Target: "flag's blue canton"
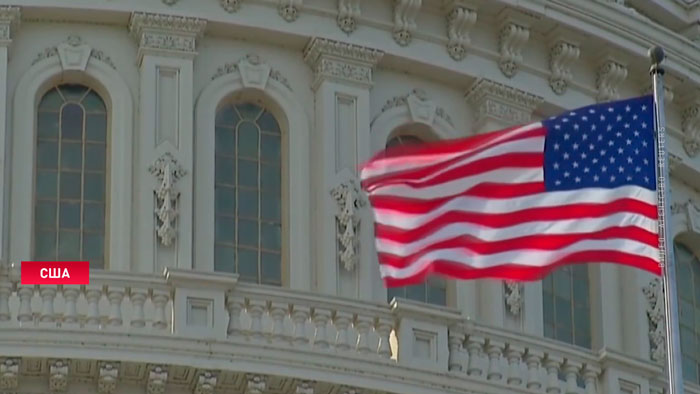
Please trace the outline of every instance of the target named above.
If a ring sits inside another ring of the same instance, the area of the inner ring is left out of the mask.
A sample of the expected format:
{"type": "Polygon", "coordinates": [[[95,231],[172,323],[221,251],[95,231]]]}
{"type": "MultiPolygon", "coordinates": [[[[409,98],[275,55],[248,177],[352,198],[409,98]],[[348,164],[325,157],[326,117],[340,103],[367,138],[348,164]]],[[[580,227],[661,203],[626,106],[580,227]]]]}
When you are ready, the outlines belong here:
{"type": "Polygon", "coordinates": [[[636,185],[652,190],[656,189],[655,174],[654,130],[653,99],[651,95],[638,98],[594,105],[577,109],[543,121],[547,131],[544,156],[544,177],[547,190],[571,190],[591,187],[612,188],[627,185],[636,185]]]}

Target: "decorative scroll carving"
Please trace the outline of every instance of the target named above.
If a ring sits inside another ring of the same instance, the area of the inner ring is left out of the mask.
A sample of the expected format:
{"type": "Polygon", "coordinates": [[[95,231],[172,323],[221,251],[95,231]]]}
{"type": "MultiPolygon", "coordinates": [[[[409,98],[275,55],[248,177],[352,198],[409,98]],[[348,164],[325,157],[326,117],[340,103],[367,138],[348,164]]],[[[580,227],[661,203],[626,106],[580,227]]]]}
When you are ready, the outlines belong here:
{"type": "Polygon", "coordinates": [[[338,206],[338,211],[336,217],[338,227],[337,232],[337,237],[340,244],[339,258],[346,270],[352,271],[356,265],[359,257],[359,230],[360,220],[359,209],[365,206],[366,202],[356,179],[346,171],[341,173],[340,182],[331,190],[331,194],[338,206]]]}
{"type": "Polygon", "coordinates": [[[447,19],[447,32],[448,38],[447,49],[450,56],[455,60],[462,60],[466,55],[467,51],[467,47],[470,43],[470,32],[476,23],[477,17],[477,12],[471,9],[461,6],[455,5],[448,14],[447,19]]]}
{"type": "Polygon", "coordinates": [[[413,89],[411,93],[394,97],[386,102],[380,111],[382,112],[402,106],[408,106],[413,121],[420,122],[428,124],[432,124],[435,117],[441,118],[451,125],[453,125],[451,118],[443,108],[436,105],[428,97],[426,92],[421,89],[413,89]]]}
{"type": "Polygon", "coordinates": [[[17,29],[21,21],[21,11],[19,7],[11,6],[0,6],[0,45],[7,45],[11,40],[14,33],[17,29]]]}
{"type": "Polygon", "coordinates": [[[155,176],[159,182],[159,186],[154,190],[158,201],[158,206],[155,212],[159,221],[157,232],[159,239],[164,246],[170,246],[176,238],[176,231],[173,225],[178,214],[177,209],[177,200],[180,193],[175,188],[176,182],[184,176],[186,172],[175,159],[171,153],[167,152],[155,160],[149,168],[149,172],[155,176]]]}
{"type": "Polygon", "coordinates": [[[137,12],[132,14],[129,24],[129,31],[139,44],[139,58],[141,58],[144,52],[148,51],[156,53],[174,53],[194,55],[196,46],[196,39],[200,37],[203,33],[207,22],[202,19],[170,15],[137,12]]]}
{"type": "Polygon", "coordinates": [[[626,78],[628,73],[627,67],[620,63],[611,59],[607,59],[598,70],[597,77],[597,85],[598,93],[597,98],[599,102],[615,100],[619,98],[618,88],[626,78]]]}
{"type": "Polygon", "coordinates": [[[68,374],[68,362],[65,360],[50,360],[49,363],[49,388],[51,392],[62,392],[66,391],[67,386],[68,374]]]}
{"type": "Polygon", "coordinates": [[[98,394],[109,394],[113,393],[116,389],[117,382],[119,369],[120,364],[111,362],[100,362],[99,365],[98,390],[98,394]]]}
{"type": "Polygon", "coordinates": [[[655,278],[646,286],[642,290],[648,302],[647,311],[647,315],[649,323],[649,334],[651,349],[651,357],[654,361],[663,362],[666,356],[666,335],[665,322],[663,286],[659,278],[655,278]]]}
{"type": "Polygon", "coordinates": [[[683,145],[686,152],[689,156],[694,157],[700,152],[700,101],[695,101],[683,110],[682,115],[683,145]]]}
{"type": "Polygon", "coordinates": [[[303,0],[279,0],[278,12],[283,19],[288,22],[292,22],[298,19],[302,4],[303,0]]]}
{"type": "Polygon", "coordinates": [[[415,19],[418,12],[421,6],[422,0],[394,0],[394,19],[393,38],[400,46],[406,46],[412,41],[412,33],[416,30],[417,26],[415,19]]]}
{"type": "Polygon", "coordinates": [[[487,79],[478,79],[471,87],[465,96],[465,100],[471,105],[473,110],[476,115],[475,124],[479,126],[477,129],[487,120],[492,119],[499,123],[507,126],[527,123],[531,121],[531,113],[543,102],[543,98],[521,90],[487,79]]]}
{"type": "Polygon", "coordinates": [[[349,34],[355,31],[357,23],[357,18],[359,18],[361,14],[360,4],[360,0],[338,0],[338,10],[337,23],[340,29],[346,33],[349,34]]]}
{"type": "Polygon", "coordinates": [[[200,373],[196,380],[195,386],[192,394],[213,394],[215,388],[217,384],[217,376],[210,371],[205,371],[200,373]]]}
{"type": "Polygon", "coordinates": [[[528,27],[524,25],[510,20],[506,20],[501,27],[499,35],[499,50],[500,54],[499,67],[506,77],[511,78],[515,76],[522,61],[522,50],[529,38],[530,31],[528,27]]]}
{"type": "Polygon", "coordinates": [[[578,45],[563,40],[559,40],[553,45],[550,51],[550,68],[551,74],[549,80],[550,87],[556,94],[561,95],[565,93],[568,87],[569,82],[572,78],[571,65],[579,58],[580,50],[578,45]]]}
{"type": "Polygon", "coordinates": [[[241,4],[244,0],[219,0],[220,2],[221,7],[225,10],[230,13],[234,13],[238,11],[240,8],[241,4]]]}
{"type": "Polygon", "coordinates": [[[342,42],[320,38],[313,38],[304,50],[304,59],[314,72],[315,78],[313,85],[315,89],[324,79],[355,83],[367,86],[372,84],[372,69],[383,57],[382,51],[342,42]]]}
{"type": "Polygon", "coordinates": [[[13,390],[18,387],[19,371],[19,359],[15,358],[5,358],[0,364],[0,390],[13,390]]]}
{"type": "Polygon", "coordinates": [[[146,388],[147,394],[164,394],[164,390],[168,379],[168,372],[165,366],[156,365],[158,366],[152,366],[149,372],[148,377],[147,384],[146,388]]]}
{"type": "Polygon", "coordinates": [[[240,73],[244,86],[248,87],[252,87],[260,89],[265,89],[268,78],[281,83],[290,90],[292,90],[289,82],[280,71],[271,67],[257,55],[253,54],[249,54],[236,62],[227,63],[219,67],[211,79],[213,80],[227,74],[240,73]]]}
{"type": "Polygon", "coordinates": [[[262,375],[254,374],[247,374],[247,383],[245,389],[245,394],[263,394],[267,387],[267,377],[262,375]]]}
{"type": "Polygon", "coordinates": [[[521,284],[517,282],[509,281],[504,281],[505,291],[505,301],[509,311],[512,315],[517,316],[519,315],[522,308],[523,300],[522,292],[523,290],[521,284]]]}

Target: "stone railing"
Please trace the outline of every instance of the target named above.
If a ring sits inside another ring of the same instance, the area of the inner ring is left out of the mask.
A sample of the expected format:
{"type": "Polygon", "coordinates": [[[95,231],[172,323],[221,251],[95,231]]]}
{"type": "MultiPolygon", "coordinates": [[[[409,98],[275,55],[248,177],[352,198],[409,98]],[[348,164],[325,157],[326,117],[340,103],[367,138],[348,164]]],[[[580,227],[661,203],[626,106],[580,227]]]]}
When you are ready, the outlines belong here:
{"type": "MultiPolygon", "coordinates": [[[[468,381],[470,387],[490,387],[498,392],[518,393],[605,394],[621,390],[614,371],[619,366],[644,370],[648,388],[662,387],[662,372],[659,366],[644,360],[627,360],[624,356],[576,348],[542,338],[486,326],[464,318],[459,311],[397,299],[390,304],[375,304],[272,287],[238,283],[236,275],[167,270],[163,276],[92,271],[90,286],[27,286],[19,284],[18,275],[0,272],[0,348],[21,333],[56,334],[75,343],[75,337],[93,338],[98,345],[119,338],[119,345],[148,341],[187,344],[193,355],[201,344],[203,355],[215,348],[224,354],[248,351],[253,356],[257,351],[291,361],[297,357],[314,358],[316,364],[337,370],[339,365],[367,369],[364,373],[395,377],[397,381],[406,381],[406,374],[420,381],[434,380],[434,384],[461,387],[468,381]]],[[[687,392],[699,392],[691,387],[687,392]]]]}

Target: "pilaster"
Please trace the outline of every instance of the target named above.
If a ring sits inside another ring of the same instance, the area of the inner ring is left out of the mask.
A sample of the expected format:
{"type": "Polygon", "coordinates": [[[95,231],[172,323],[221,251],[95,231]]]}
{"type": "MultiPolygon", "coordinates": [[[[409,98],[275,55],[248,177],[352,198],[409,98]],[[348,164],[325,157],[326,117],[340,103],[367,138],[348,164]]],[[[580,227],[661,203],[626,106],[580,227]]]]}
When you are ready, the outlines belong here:
{"type": "Polygon", "coordinates": [[[10,155],[7,137],[7,74],[9,49],[14,33],[18,27],[20,22],[20,10],[18,7],[4,6],[0,8],[0,86],[3,86],[0,90],[0,186],[0,220],[0,266],[8,257],[7,246],[9,243],[9,187],[10,166],[9,159],[10,155]]]}
{"type": "Polygon", "coordinates": [[[196,55],[196,40],[203,34],[206,24],[205,20],[170,15],[133,12],[128,29],[139,44],[138,59],[140,70],[140,107],[135,180],[137,178],[135,219],[137,224],[134,234],[136,270],[142,272],[160,272],[166,267],[192,269],[193,149],[193,60],[196,55]]]}
{"type": "Polygon", "coordinates": [[[313,214],[314,233],[317,238],[313,252],[318,290],[324,293],[354,298],[373,299],[373,277],[378,274],[374,256],[372,221],[368,207],[361,192],[357,171],[358,165],[370,157],[370,93],[373,69],[383,56],[381,51],[341,42],[313,37],[305,49],[303,57],[314,73],[312,88],[315,93],[315,123],[313,140],[315,145],[312,158],[313,205],[316,210],[313,214]]]}
{"type": "MultiPolygon", "coordinates": [[[[507,327],[513,329],[521,329],[532,334],[541,335],[542,329],[542,293],[541,282],[533,282],[525,284],[522,288],[512,289],[499,280],[486,279],[474,282],[466,281],[458,282],[458,293],[470,294],[469,286],[474,286],[474,291],[477,295],[477,307],[478,315],[485,323],[499,327],[507,327]],[[510,302],[517,298],[522,299],[522,309],[514,309],[507,303],[505,289],[509,289],[510,302]],[[512,290],[516,290],[520,293],[520,297],[513,297],[512,290]]],[[[543,101],[543,98],[488,79],[477,79],[465,95],[465,99],[475,117],[472,127],[472,133],[483,133],[498,130],[517,125],[526,124],[532,121],[532,114],[543,101]]]]}

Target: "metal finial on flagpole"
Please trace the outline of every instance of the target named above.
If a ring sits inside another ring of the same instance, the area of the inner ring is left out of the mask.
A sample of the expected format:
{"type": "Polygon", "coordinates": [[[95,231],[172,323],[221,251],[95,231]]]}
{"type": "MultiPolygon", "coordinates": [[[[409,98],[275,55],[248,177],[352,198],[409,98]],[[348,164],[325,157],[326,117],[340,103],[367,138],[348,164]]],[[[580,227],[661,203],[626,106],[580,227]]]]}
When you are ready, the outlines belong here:
{"type": "Polygon", "coordinates": [[[666,141],[663,77],[664,70],[661,64],[665,57],[663,49],[659,45],[649,49],[648,54],[652,63],[650,70],[653,80],[653,87],[656,141],[656,158],[658,213],[659,248],[663,274],[664,294],[666,322],[667,365],[669,377],[669,394],[683,394],[682,360],[681,356],[679,322],[678,304],[673,247],[669,245],[670,226],[667,220],[670,216],[668,200],[670,200],[668,160],[668,153],[666,149],[666,141]]]}

